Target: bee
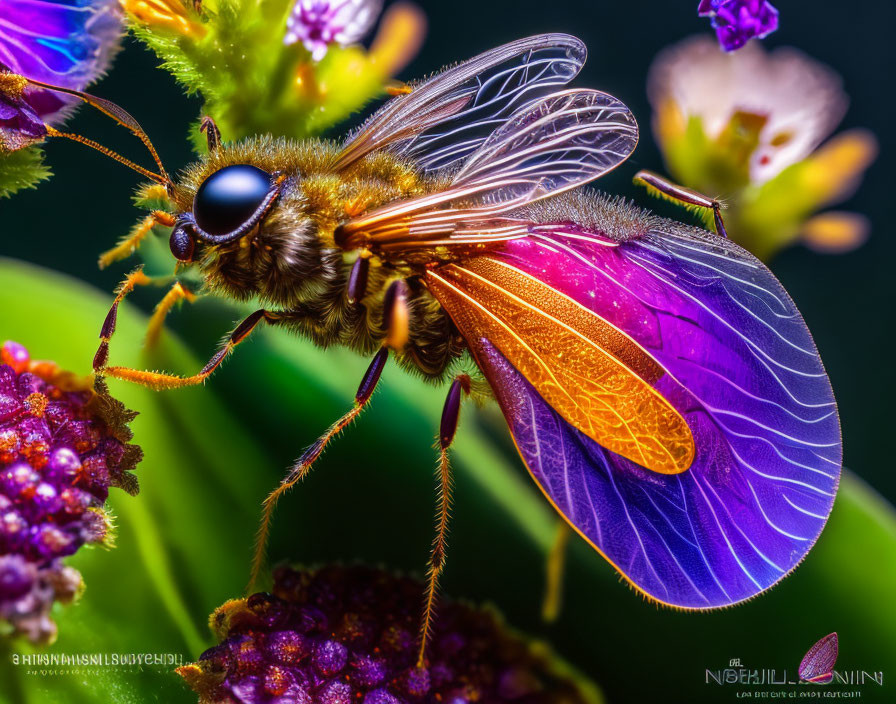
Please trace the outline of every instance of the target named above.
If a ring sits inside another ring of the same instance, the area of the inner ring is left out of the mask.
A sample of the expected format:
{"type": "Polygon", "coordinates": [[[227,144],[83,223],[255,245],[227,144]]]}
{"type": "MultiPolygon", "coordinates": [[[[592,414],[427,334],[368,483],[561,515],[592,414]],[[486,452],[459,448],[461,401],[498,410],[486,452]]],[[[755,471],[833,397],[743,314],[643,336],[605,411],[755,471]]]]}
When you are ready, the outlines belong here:
{"type": "MultiPolygon", "coordinates": [[[[303,478],[331,439],[366,408],[388,358],[448,387],[440,431],[438,530],[429,561],[429,585],[421,632],[421,660],[444,556],[452,487],[448,457],[463,399],[485,383],[499,405],[530,476],[564,520],[642,594],[681,609],[712,609],[751,599],[790,573],[814,544],[831,510],[841,467],[841,439],[835,399],[813,340],[792,300],[764,264],[723,236],[719,203],[645,172],[637,178],[688,204],[712,208],[719,234],[680,223],[583,187],[624,162],[639,142],[636,119],[621,101],[601,91],[568,86],[586,60],[584,43],[566,34],[544,34],[509,43],[436,74],[386,103],[342,144],[321,140],[292,142],[264,136],[226,145],[211,119],[204,122],[209,152],[174,181],[162,169],[152,175],[170,206],[149,215],[144,230],[158,224],[171,227],[170,250],[180,264],[199,268],[208,291],[240,301],[257,301],[261,307],[240,323],[204,368],[190,378],[108,365],[119,301],[146,277],[138,270],[123,283],[104,324],[94,364],[97,374],[164,389],[201,383],[258,325],[282,326],[322,346],[343,345],[373,357],[350,410],[309,447],[266,501],[253,572],[258,573],[275,500],[303,478]],[[456,371],[471,359],[482,379],[456,371]]],[[[103,100],[82,96],[126,125],[155,152],[132,117],[103,100]]]]}

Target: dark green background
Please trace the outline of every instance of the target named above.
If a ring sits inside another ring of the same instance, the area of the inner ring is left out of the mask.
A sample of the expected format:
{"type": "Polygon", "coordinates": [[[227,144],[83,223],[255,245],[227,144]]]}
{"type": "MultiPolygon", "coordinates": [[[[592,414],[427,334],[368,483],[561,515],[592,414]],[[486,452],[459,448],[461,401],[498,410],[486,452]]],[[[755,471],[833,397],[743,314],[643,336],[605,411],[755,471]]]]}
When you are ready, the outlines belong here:
{"type": "MultiPolygon", "coordinates": [[[[598,680],[611,701],[733,701],[733,693],[721,694],[702,686],[703,669],[722,667],[734,656],[755,667],[792,668],[813,641],[832,630],[841,631],[843,668],[887,669],[895,677],[896,653],[879,651],[894,640],[876,640],[852,625],[874,617],[875,605],[865,603],[863,564],[872,573],[892,571],[892,554],[879,553],[875,542],[820,544],[828,559],[842,558],[844,573],[835,576],[812,555],[795,576],[751,604],[709,616],[657,610],[615,582],[611,569],[579,543],[574,545],[569,597],[563,619],[551,628],[538,623],[542,555],[480,495],[477,483],[460,475],[456,527],[445,584],[450,593],[497,602],[515,624],[552,640],[559,650],[598,680]]],[[[845,463],[890,499],[896,499],[896,474],[893,461],[892,263],[896,245],[890,231],[891,193],[893,29],[896,24],[894,2],[779,2],[783,28],[767,44],[797,46],[841,72],[853,104],[842,127],[866,126],[876,132],[883,150],[858,195],[843,207],[867,213],[874,223],[870,243],[845,256],[823,256],[798,247],[781,254],[771,265],[798,304],[814,334],[838,395],[844,432],[845,463]]],[[[429,540],[432,500],[430,445],[434,429],[407,404],[395,402],[370,411],[376,415],[327,455],[314,479],[284,505],[272,555],[309,561],[360,557],[419,571],[429,540]]],[[[708,26],[694,14],[696,1],[611,2],[505,2],[463,0],[423,4],[432,24],[424,49],[404,77],[411,78],[514,38],[542,31],[569,31],[587,41],[591,57],[577,83],[607,90],[630,105],[645,132],[635,157],[600,183],[601,189],[645,198],[628,184],[636,169],[662,167],[648,129],[650,114],[644,90],[646,71],[657,50],[708,26]]],[[[129,203],[136,180],[129,172],[73,144],[51,144],[47,151],[56,175],[39,189],[0,203],[0,253],[64,271],[110,292],[131,263],[98,272],[95,258],[141,216],[129,203]]],[[[348,396],[320,395],[321,384],[296,385],[294,397],[267,402],[294,370],[263,343],[251,343],[206,388],[265,447],[255,466],[235,467],[233,473],[252,475],[246,486],[270,485],[286,463],[344,407],[348,396]]],[[[110,75],[93,91],[120,102],[141,121],[172,171],[191,159],[186,132],[199,104],[185,99],[149,53],[130,43],[110,75]]],[[[230,309],[208,301],[175,314],[170,324],[200,357],[206,357],[236,315],[230,309]]],[[[71,126],[140,157],[139,146],[103,119],[83,111],[71,126]]],[[[474,418],[512,456],[493,409],[474,418]]],[[[314,371],[324,377],[344,377],[342,354],[314,371]]],[[[214,546],[223,556],[242,555],[246,545],[214,546]]],[[[205,417],[193,417],[187,435],[205,432],[205,417]]],[[[139,292],[137,299],[147,311],[159,293],[139,292]]],[[[889,701],[883,693],[864,690],[864,700],[889,701]]],[[[212,604],[188,594],[191,605],[207,611],[212,604]]],[[[238,593],[242,584],[220,585],[222,595],[238,593]]],[[[169,394],[163,403],[177,404],[177,394],[169,394]]],[[[201,495],[191,510],[203,512],[201,495]]]]}

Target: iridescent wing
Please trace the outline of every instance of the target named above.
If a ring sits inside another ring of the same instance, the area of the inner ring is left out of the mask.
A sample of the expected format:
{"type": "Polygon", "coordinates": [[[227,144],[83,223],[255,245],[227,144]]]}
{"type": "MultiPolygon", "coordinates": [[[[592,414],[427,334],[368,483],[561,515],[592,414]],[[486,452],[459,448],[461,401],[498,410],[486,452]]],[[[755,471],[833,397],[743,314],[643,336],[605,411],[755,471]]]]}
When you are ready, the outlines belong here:
{"type": "Polygon", "coordinates": [[[839,480],[841,457],[839,421],[831,388],[808,330],[784,289],[759,261],[729,241],[677,223],[654,219],[646,232],[619,239],[566,224],[530,226],[530,235],[494,245],[481,257],[432,269],[426,283],[455,321],[494,390],[521,455],[535,480],[562,516],[639,590],[660,602],[684,608],[714,608],[746,600],[767,589],[794,569],[816,540],[830,512],[839,480]],[[584,389],[603,384],[608,407],[621,409],[631,402],[634,412],[619,418],[619,427],[650,440],[642,445],[658,449],[675,446],[676,417],[684,418],[696,449],[687,471],[668,473],[607,442],[567,410],[571,403],[545,387],[544,376],[549,371],[560,381],[577,378],[584,389]],[[603,351],[629,372],[604,385],[606,372],[584,348],[599,338],[587,331],[588,326],[604,335],[603,351]],[[661,415],[668,407],[654,403],[644,386],[657,393],[678,415],[661,415]]]}
{"type": "Polygon", "coordinates": [[[504,45],[449,68],[414,86],[412,92],[390,100],[347,140],[336,167],[344,168],[373,150],[386,149],[397,155],[413,158],[425,173],[457,165],[475,151],[495,128],[528,103],[569,82],[578,73],[585,61],[587,52],[584,44],[576,38],[565,34],[544,34],[523,39],[504,45]]]}
{"type": "Polygon", "coordinates": [[[638,128],[633,116],[624,104],[612,96],[593,90],[565,90],[545,97],[520,110],[494,131],[464,163],[448,188],[439,192],[388,204],[341,226],[336,236],[344,248],[369,247],[384,252],[397,248],[405,251],[414,247],[430,248],[435,246],[525,235],[527,223],[501,217],[512,210],[587,183],[613,169],[627,159],[637,144],[638,128]]]}
{"type": "Polygon", "coordinates": [[[831,633],[814,644],[806,654],[800,664],[798,671],[801,680],[819,684],[826,684],[833,680],[833,669],[838,656],[838,638],[837,633],[831,633]]]}

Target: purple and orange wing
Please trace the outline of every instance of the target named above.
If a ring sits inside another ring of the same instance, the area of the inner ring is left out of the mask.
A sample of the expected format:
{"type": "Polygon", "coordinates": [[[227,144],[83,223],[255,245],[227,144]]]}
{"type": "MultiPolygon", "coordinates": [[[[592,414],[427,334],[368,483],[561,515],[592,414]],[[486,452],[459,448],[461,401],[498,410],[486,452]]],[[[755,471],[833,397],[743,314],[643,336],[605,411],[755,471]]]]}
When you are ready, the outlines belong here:
{"type": "Polygon", "coordinates": [[[340,226],[336,241],[346,249],[364,248],[387,261],[425,263],[425,282],[453,319],[492,386],[526,466],[559,512],[639,590],[658,601],[684,608],[714,608],[743,601],[770,587],[793,569],[815,542],[830,512],[839,479],[841,454],[839,424],[830,385],[803,319],[774,276],[754,257],[726,240],[674,222],[651,219],[647,229],[610,233],[532,216],[534,204],[589,182],[623,163],[637,145],[638,129],[630,110],[617,99],[594,90],[568,89],[542,95],[540,91],[574,75],[585,55],[577,40],[561,35],[545,35],[507,45],[439,75],[404,98],[390,102],[348,144],[339,163],[349,163],[374,149],[388,149],[418,158],[426,171],[449,164],[450,184],[443,191],[390,203],[340,226]],[[484,138],[477,126],[491,126],[491,115],[501,122],[484,138]],[[455,153],[450,146],[452,134],[464,135],[455,153]]]}
{"type": "Polygon", "coordinates": [[[749,599],[777,582],[797,566],[816,540],[830,512],[840,475],[841,449],[839,424],[832,390],[810,335],[789,296],[762,263],[729,241],[674,222],[656,220],[648,232],[624,242],[564,225],[532,227],[530,236],[504,242],[477,259],[433,269],[426,282],[452,316],[494,390],[520,453],[535,480],[562,516],[639,590],[662,603],[684,608],[716,608],[749,599]]]}
{"type": "MultiPolygon", "coordinates": [[[[105,71],[112,56],[117,50],[123,29],[121,10],[116,0],[83,0],[75,2],[63,0],[4,0],[0,9],[0,65],[5,65],[15,72],[36,80],[80,91],[105,71]]],[[[72,104],[73,100],[42,90],[31,100],[45,120],[52,123],[59,115],[59,111],[72,104]]]]}

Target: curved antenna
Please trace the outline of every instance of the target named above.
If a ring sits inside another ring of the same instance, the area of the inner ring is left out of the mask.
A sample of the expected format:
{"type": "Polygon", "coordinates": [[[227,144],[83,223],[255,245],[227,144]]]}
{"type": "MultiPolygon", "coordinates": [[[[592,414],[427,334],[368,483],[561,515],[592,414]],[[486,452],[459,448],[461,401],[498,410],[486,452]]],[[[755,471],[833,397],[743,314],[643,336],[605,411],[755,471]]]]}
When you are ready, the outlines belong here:
{"type": "Polygon", "coordinates": [[[73,133],[61,132],[47,125],[48,137],[63,137],[91,147],[129,167],[144,176],[165,186],[171,186],[172,182],[166,171],[156,150],[146,133],[135,119],[127,111],[110,101],[76,90],[62,87],[23,77],[32,86],[73,96],[102,112],[130,131],[146,146],[159,170],[158,174],[142,167],[112,150],[107,148],[95,141],[73,133]]]}

